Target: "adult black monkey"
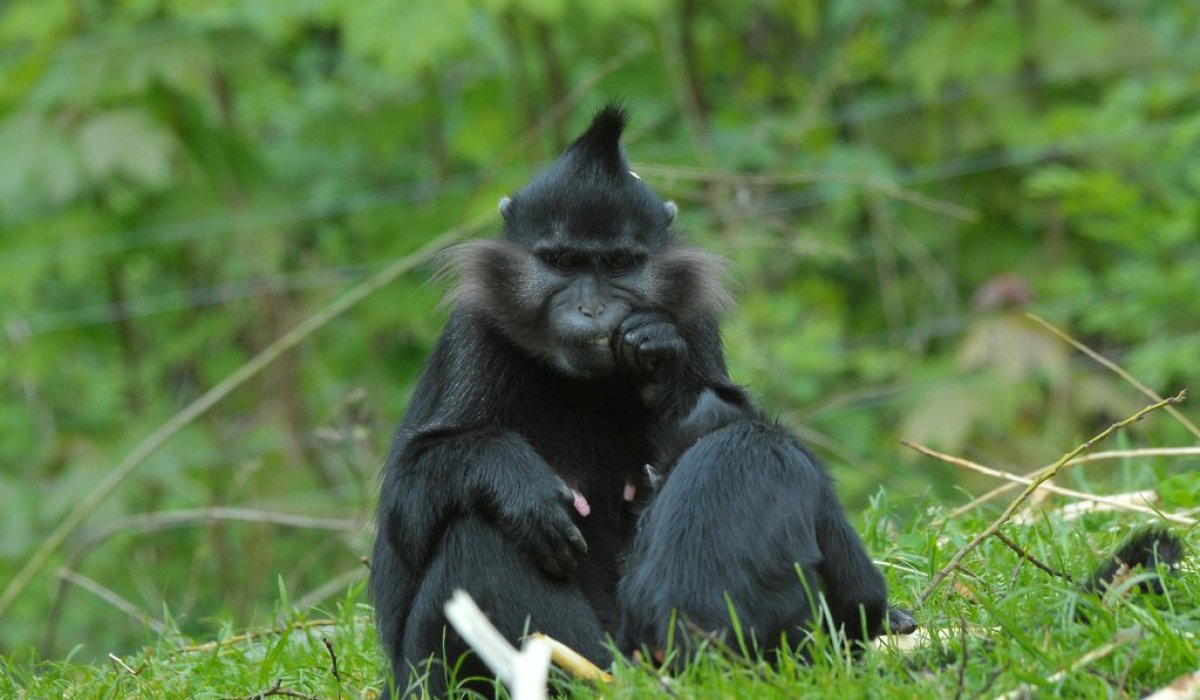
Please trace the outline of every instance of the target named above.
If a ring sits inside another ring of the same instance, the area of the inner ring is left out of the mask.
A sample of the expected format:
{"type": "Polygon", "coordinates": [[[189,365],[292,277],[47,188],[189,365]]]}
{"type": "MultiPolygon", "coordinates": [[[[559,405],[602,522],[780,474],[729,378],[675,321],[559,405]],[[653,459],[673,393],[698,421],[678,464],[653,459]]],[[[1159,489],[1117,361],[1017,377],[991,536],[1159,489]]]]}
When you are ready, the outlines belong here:
{"type": "MultiPolygon", "coordinates": [[[[618,140],[628,117],[610,105],[547,171],[501,205],[505,236],[458,247],[449,258],[459,283],[451,293],[453,310],[393,443],[385,471],[371,579],[381,637],[399,684],[431,657],[457,660],[466,647],[446,626],[441,607],[456,587],[470,592],[504,635],[515,640],[526,629],[545,631],[602,665],[610,660],[602,641],[619,623],[616,587],[636,518],[627,501],[647,489],[644,464],[676,464],[639,538],[645,542],[626,584],[625,638],[637,643],[658,641],[638,629],[661,630],[672,606],[681,608],[702,624],[721,625],[709,603],[727,592],[747,600],[791,596],[799,579],[791,562],[798,561],[807,576],[824,578],[836,617],[853,629],[864,606],[870,635],[877,633],[886,605],[884,584],[842,514],[823,474],[787,433],[763,420],[726,371],[715,315],[727,303],[721,258],[680,244],[669,227],[676,212],[630,172],[618,140]],[[693,557],[672,550],[673,529],[658,525],[667,514],[709,529],[714,539],[697,544],[723,556],[693,557]],[[680,577],[659,595],[638,595],[660,575],[680,577]],[[803,527],[769,542],[756,542],[759,534],[799,523],[803,527]],[[742,579],[725,573],[743,562],[750,568],[742,579]],[[725,497],[708,490],[730,487],[725,497]]],[[[797,627],[812,616],[806,607],[776,605],[765,609],[756,635],[797,627]]],[[[470,659],[458,675],[489,675],[470,659]]],[[[435,694],[445,687],[437,669],[427,677],[435,694]]]]}
{"type": "MultiPolygon", "coordinates": [[[[500,240],[471,242],[455,249],[448,260],[459,281],[449,296],[454,308],[391,446],[382,486],[371,578],[380,634],[398,685],[432,656],[456,661],[466,647],[445,625],[442,606],[456,587],[468,591],[507,637],[516,640],[527,627],[551,634],[602,665],[611,660],[602,640],[617,626],[616,586],[636,517],[626,500],[646,489],[644,465],[653,461],[654,414],[642,395],[660,364],[689,379],[675,402],[701,391],[723,397],[722,406],[743,406],[745,396],[728,380],[715,317],[729,299],[723,287],[723,259],[679,243],[670,229],[676,210],[630,172],[619,143],[627,114],[610,105],[549,169],[501,205],[505,233],[500,240]]],[[[435,694],[443,689],[443,676],[435,667],[428,677],[435,694]]],[[[458,675],[489,675],[470,659],[458,675]]]]}

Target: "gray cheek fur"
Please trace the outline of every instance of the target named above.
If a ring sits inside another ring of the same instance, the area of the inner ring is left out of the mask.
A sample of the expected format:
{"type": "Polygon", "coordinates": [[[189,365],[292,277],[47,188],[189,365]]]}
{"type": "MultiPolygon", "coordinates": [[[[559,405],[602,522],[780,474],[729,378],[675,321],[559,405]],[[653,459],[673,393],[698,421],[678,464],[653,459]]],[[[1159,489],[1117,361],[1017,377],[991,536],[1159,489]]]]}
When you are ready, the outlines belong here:
{"type": "Polygon", "coordinates": [[[678,321],[686,322],[699,316],[718,314],[733,307],[733,298],[728,288],[729,274],[729,261],[723,257],[698,248],[683,246],[674,246],[655,254],[652,258],[646,289],[647,300],[654,306],[672,313],[678,321]]]}
{"type": "Polygon", "coordinates": [[[578,375],[567,350],[556,338],[550,318],[555,308],[563,305],[560,295],[564,288],[562,282],[547,274],[537,259],[525,249],[498,240],[475,240],[455,246],[446,252],[441,262],[440,277],[451,280],[451,286],[443,301],[444,305],[465,305],[479,310],[505,335],[531,355],[540,358],[566,374],[578,375]]]}

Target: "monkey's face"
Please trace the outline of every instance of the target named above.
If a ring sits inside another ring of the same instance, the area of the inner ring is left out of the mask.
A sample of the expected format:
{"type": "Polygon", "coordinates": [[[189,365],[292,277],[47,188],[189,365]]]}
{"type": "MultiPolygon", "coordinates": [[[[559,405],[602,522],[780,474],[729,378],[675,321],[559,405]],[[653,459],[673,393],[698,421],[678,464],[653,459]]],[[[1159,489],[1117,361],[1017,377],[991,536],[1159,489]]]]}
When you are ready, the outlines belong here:
{"type": "Polygon", "coordinates": [[[456,247],[447,260],[459,283],[447,298],[474,307],[523,350],[569,376],[600,377],[616,371],[610,340],[617,326],[635,310],[657,310],[684,324],[699,314],[713,313],[729,301],[724,285],[724,259],[677,243],[670,229],[677,211],[675,204],[663,201],[629,168],[618,141],[627,117],[623,111],[611,106],[600,112],[589,128],[551,166],[514,195],[500,202],[505,232],[502,240],[473,242],[456,247]]]}
{"type": "Polygon", "coordinates": [[[715,314],[731,302],[724,286],[725,259],[695,248],[673,244],[655,250],[628,238],[614,243],[585,242],[565,234],[544,237],[530,247],[507,240],[479,240],[462,244],[450,250],[445,262],[458,283],[448,293],[447,301],[469,306],[526,352],[571,377],[598,377],[613,373],[616,369],[611,347],[614,330],[634,311],[659,311],[685,326],[699,316],[715,314]]]}
{"type": "Polygon", "coordinates": [[[535,284],[544,290],[546,303],[541,313],[542,354],[558,369],[570,375],[589,377],[611,373],[615,368],[610,342],[616,328],[633,310],[646,305],[647,252],[636,246],[599,247],[548,241],[533,250],[538,265],[535,284]]]}
{"type": "Polygon", "coordinates": [[[449,297],[452,302],[468,304],[525,351],[568,376],[592,377],[610,374],[616,369],[609,341],[618,325],[634,310],[651,304],[653,267],[648,249],[631,244],[601,246],[562,235],[545,238],[531,247],[498,240],[473,241],[453,248],[448,261],[459,280],[449,297]]]}

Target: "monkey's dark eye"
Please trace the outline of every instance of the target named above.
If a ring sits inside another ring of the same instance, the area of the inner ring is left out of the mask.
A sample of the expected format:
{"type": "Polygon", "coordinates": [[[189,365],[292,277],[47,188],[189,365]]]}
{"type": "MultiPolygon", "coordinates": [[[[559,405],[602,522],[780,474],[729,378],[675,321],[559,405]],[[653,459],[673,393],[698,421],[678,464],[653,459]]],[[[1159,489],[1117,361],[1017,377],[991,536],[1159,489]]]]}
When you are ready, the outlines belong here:
{"type": "Polygon", "coordinates": [[[576,256],[568,252],[560,251],[546,251],[539,254],[540,259],[554,269],[561,272],[574,272],[580,265],[580,259],[576,256]]]}
{"type": "Polygon", "coordinates": [[[638,264],[639,260],[633,255],[626,253],[622,253],[605,257],[602,261],[602,266],[605,272],[609,274],[622,274],[630,271],[638,264]]]}

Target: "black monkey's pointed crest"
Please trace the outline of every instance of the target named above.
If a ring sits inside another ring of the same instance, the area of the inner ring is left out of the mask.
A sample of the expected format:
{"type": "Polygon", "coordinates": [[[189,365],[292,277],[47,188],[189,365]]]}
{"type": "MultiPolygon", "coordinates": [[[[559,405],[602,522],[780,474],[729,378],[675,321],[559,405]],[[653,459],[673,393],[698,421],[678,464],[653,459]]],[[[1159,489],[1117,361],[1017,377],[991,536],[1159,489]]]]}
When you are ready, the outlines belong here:
{"type": "Polygon", "coordinates": [[[527,243],[562,236],[583,240],[612,242],[620,240],[656,247],[666,245],[671,239],[670,227],[677,210],[674,204],[663,201],[630,169],[620,140],[630,118],[629,110],[616,101],[608,103],[595,114],[589,125],[551,165],[500,205],[507,239],[527,243]]]}
{"type": "Polygon", "coordinates": [[[564,155],[582,166],[595,163],[610,175],[623,176],[628,170],[624,154],[621,148],[620,139],[629,120],[629,111],[618,103],[609,101],[594,117],[587,130],[574,141],[564,155]]]}

